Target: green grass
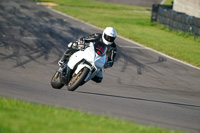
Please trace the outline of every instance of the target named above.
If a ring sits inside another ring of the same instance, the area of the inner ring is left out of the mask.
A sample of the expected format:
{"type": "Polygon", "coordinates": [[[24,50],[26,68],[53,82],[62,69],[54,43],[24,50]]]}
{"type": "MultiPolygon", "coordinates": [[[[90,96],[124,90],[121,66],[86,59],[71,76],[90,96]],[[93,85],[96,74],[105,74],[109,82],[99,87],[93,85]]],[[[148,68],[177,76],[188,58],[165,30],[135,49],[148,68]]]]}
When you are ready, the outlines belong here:
{"type": "MultiPolygon", "coordinates": [[[[150,12],[150,8],[130,6],[121,5],[102,2],[90,0],[47,0],[59,4],[59,6],[53,8],[55,9],[75,17],[84,21],[102,28],[109,26],[113,26],[117,30],[118,34],[124,37],[135,41],[161,52],[173,57],[194,65],[200,68],[200,39],[194,38],[192,35],[185,33],[169,30],[168,28],[164,28],[158,24],[152,23],[150,21],[151,14],[150,12]]],[[[165,4],[171,3],[171,0],[167,0],[165,4]]]]}
{"type": "Polygon", "coordinates": [[[16,100],[3,98],[0,97],[0,133],[178,133],[178,131],[171,131],[151,126],[144,126],[132,123],[128,121],[115,119],[107,117],[89,114],[78,111],[56,107],[38,105],[16,100]]]}
{"type": "Polygon", "coordinates": [[[173,1],[174,0],[166,0],[164,3],[164,5],[171,5],[173,1]]]}

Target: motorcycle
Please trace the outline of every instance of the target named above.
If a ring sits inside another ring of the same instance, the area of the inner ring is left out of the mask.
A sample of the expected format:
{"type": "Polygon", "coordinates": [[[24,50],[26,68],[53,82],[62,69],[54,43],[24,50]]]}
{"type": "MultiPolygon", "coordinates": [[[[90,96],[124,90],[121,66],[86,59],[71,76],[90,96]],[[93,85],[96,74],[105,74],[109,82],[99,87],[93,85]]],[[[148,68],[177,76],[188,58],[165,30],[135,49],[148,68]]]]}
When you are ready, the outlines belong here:
{"type": "Polygon", "coordinates": [[[70,92],[75,90],[80,86],[84,84],[90,80],[95,77],[95,75],[103,69],[105,64],[106,58],[107,45],[106,45],[101,42],[90,42],[84,50],[80,50],[71,55],[68,62],[66,62],[60,67],[59,68],[54,75],[51,80],[51,86],[55,89],[61,89],[65,84],[70,92]],[[70,72],[68,71],[71,70],[70,72]]]}

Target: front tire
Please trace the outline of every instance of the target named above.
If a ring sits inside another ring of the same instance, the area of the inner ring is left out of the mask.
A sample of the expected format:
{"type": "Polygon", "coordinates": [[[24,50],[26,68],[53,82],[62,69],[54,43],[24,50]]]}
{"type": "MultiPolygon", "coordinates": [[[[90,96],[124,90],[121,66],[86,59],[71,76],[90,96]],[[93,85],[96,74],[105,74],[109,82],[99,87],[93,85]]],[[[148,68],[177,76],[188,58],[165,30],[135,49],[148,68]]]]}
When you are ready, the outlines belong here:
{"type": "Polygon", "coordinates": [[[61,74],[62,73],[57,71],[54,75],[51,80],[51,86],[55,89],[61,89],[64,85],[61,81],[61,75],[60,77],[61,74]]]}
{"type": "Polygon", "coordinates": [[[73,91],[77,89],[78,87],[84,83],[84,80],[88,74],[90,70],[89,68],[85,67],[80,71],[79,72],[78,74],[73,74],[71,79],[69,83],[68,84],[67,88],[69,91],[73,91]]]}

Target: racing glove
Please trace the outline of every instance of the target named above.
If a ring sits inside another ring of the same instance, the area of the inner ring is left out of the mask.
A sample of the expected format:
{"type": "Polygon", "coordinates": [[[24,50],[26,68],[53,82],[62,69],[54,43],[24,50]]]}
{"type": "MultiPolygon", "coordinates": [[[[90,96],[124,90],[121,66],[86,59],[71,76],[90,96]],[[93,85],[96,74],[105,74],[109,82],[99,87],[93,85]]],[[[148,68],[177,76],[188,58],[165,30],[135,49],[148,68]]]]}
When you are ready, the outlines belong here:
{"type": "Polygon", "coordinates": [[[68,48],[69,48],[72,49],[70,48],[74,49],[78,49],[78,43],[76,42],[71,42],[68,44],[68,48]]]}
{"type": "Polygon", "coordinates": [[[81,50],[85,48],[85,41],[84,40],[80,40],[75,42],[71,42],[68,44],[68,48],[77,49],[77,50],[81,50]]]}

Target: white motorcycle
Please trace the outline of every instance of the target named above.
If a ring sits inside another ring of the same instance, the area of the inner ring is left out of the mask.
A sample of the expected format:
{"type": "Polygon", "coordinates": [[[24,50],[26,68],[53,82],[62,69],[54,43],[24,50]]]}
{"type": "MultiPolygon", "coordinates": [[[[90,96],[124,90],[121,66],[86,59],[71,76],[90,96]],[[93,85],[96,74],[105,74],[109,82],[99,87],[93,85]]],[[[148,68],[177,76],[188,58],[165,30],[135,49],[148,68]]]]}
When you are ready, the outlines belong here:
{"type": "Polygon", "coordinates": [[[59,68],[52,78],[51,81],[51,86],[56,89],[60,89],[65,85],[66,85],[68,90],[71,91],[73,91],[77,89],[77,88],[85,83],[95,77],[96,74],[104,68],[104,65],[106,60],[106,56],[107,46],[104,44],[100,42],[90,42],[87,47],[83,50],[78,51],[73,54],[69,59],[69,61],[59,68]],[[70,73],[68,73],[68,70],[69,68],[73,71],[70,73]]]}

